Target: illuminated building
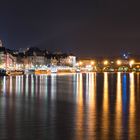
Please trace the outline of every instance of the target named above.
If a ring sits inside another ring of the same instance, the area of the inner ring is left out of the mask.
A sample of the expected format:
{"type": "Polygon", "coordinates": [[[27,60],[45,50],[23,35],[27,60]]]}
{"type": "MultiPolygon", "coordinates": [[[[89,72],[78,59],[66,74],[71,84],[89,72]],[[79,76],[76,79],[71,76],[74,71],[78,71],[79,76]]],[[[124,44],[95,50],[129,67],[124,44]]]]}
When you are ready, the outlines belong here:
{"type": "Polygon", "coordinates": [[[24,65],[27,66],[29,67],[27,68],[31,68],[35,66],[38,66],[36,67],[41,66],[46,64],[45,53],[41,50],[37,48],[29,48],[25,53],[24,61],[24,65]]]}
{"type": "Polygon", "coordinates": [[[74,67],[76,64],[76,56],[72,55],[70,55],[63,53],[57,53],[53,54],[47,54],[46,58],[47,56],[47,64],[51,65],[64,66],[70,66],[74,67]]]}
{"type": "Polygon", "coordinates": [[[2,42],[0,39],[0,67],[6,69],[13,69],[16,63],[16,58],[12,52],[13,51],[9,51],[11,50],[5,48],[5,47],[2,46],[2,42]]]}
{"type": "Polygon", "coordinates": [[[60,61],[61,65],[65,65],[75,67],[76,65],[76,56],[69,55],[71,56],[68,55],[67,57],[63,58],[60,59],[60,61]]]}

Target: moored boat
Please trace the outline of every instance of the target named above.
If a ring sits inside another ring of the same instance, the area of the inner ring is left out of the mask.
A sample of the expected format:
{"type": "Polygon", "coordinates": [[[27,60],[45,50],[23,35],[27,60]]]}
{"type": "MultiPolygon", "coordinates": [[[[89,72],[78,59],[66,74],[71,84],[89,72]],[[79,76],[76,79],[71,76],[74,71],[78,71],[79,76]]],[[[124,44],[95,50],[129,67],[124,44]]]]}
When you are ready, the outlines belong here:
{"type": "Polygon", "coordinates": [[[35,70],[35,74],[39,75],[42,74],[49,74],[51,72],[48,70],[35,70]]]}
{"type": "Polygon", "coordinates": [[[11,71],[7,71],[7,75],[10,75],[8,76],[13,75],[24,75],[24,71],[22,70],[9,70],[11,71]]]}
{"type": "Polygon", "coordinates": [[[27,75],[34,74],[35,74],[35,70],[34,69],[30,69],[28,70],[24,70],[24,74],[29,74],[27,75]]]}

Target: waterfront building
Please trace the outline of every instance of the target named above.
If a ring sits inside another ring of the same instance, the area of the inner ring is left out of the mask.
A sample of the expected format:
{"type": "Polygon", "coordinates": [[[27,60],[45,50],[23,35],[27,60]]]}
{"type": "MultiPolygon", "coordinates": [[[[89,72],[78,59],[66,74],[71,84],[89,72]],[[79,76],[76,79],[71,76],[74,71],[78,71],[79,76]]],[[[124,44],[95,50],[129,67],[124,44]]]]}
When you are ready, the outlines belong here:
{"type": "Polygon", "coordinates": [[[70,67],[75,67],[76,65],[76,56],[72,55],[66,55],[68,56],[63,59],[61,59],[61,63],[63,63],[63,65],[72,66],[70,67]]]}
{"type": "Polygon", "coordinates": [[[47,63],[48,65],[59,66],[70,66],[74,67],[76,64],[76,56],[67,54],[65,53],[55,53],[51,54],[52,53],[46,55],[47,59],[47,63]]]}
{"type": "Polygon", "coordinates": [[[16,57],[12,52],[11,50],[7,49],[4,47],[3,48],[2,41],[0,41],[0,67],[6,69],[14,69],[16,65],[16,57]]]}
{"type": "Polygon", "coordinates": [[[24,51],[20,49],[21,50],[11,50],[7,49],[2,45],[2,41],[0,39],[0,67],[6,69],[31,69],[46,68],[50,66],[67,66],[72,67],[76,66],[76,56],[69,54],[71,55],[64,53],[59,52],[53,53],[48,53],[48,51],[44,50],[40,50],[39,48],[35,47],[28,48],[25,50],[24,51]]]}
{"type": "Polygon", "coordinates": [[[25,51],[24,64],[26,68],[40,67],[44,65],[46,65],[46,63],[45,52],[37,48],[32,48],[34,47],[27,49],[26,53],[25,51]]]}

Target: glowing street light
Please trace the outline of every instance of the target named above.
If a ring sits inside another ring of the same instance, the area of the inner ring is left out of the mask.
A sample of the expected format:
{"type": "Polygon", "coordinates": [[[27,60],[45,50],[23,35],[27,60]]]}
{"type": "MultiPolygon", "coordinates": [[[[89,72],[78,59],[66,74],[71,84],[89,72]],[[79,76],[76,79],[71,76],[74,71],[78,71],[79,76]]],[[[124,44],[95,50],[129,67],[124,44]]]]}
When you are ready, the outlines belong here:
{"type": "Polygon", "coordinates": [[[84,64],[80,61],[79,64],[80,65],[84,64]]]}
{"type": "Polygon", "coordinates": [[[130,60],[129,63],[130,67],[132,67],[132,65],[136,62],[134,60],[130,60]]]}
{"type": "Polygon", "coordinates": [[[131,65],[132,65],[136,62],[134,60],[130,60],[129,63],[131,65]]]}
{"type": "Polygon", "coordinates": [[[102,63],[104,63],[104,65],[108,65],[109,62],[106,60],[102,63]]]}
{"type": "Polygon", "coordinates": [[[94,65],[95,63],[95,61],[91,61],[91,65],[94,65]]]}
{"type": "Polygon", "coordinates": [[[121,65],[122,63],[122,61],[121,60],[117,60],[116,64],[117,62],[117,65],[121,65]]]}

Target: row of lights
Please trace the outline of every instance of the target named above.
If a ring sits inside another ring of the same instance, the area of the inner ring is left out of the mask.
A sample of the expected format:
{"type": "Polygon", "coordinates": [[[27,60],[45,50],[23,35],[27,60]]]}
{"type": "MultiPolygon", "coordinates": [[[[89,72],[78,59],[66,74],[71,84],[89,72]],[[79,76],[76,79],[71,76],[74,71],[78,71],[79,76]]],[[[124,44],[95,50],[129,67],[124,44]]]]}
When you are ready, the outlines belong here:
{"type": "MultiPolygon", "coordinates": [[[[130,60],[129,63],[130,67],[131,66],[136,62],[134,60],[130,60]]],[[[83,64],[83,63],[84,62],[80,61],[75,65],[80,66],[84,65],[83,64]]],[[[104,60],[103,63],[104,65],[108,65],[109,63],[109,61],[108,60],[104,60]]],[[[122,63],[122,61],[121,60],[117,60],[116,63],[117,65],[121,65],[122,63]]],[[[91,61],[90,63],[91,65],[95,65],[96,62],[95,61],[91,61]]]]}

